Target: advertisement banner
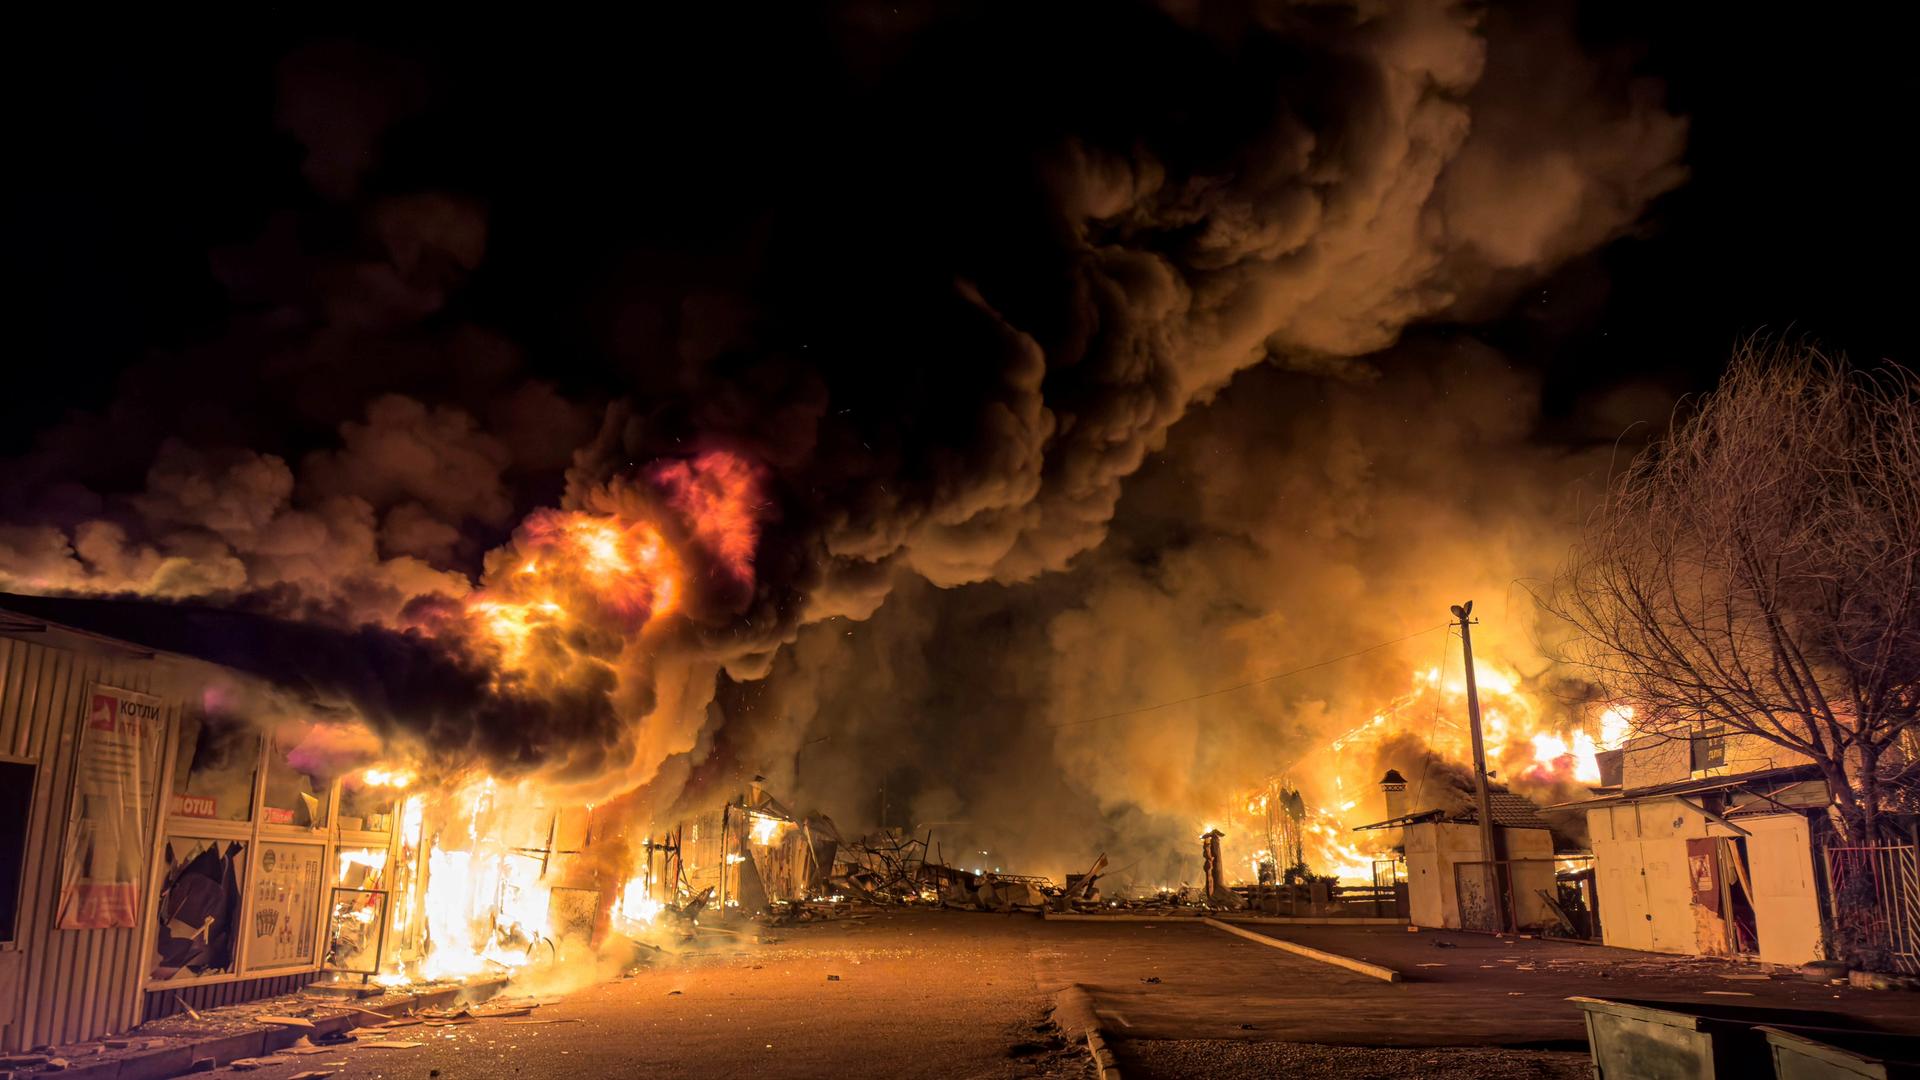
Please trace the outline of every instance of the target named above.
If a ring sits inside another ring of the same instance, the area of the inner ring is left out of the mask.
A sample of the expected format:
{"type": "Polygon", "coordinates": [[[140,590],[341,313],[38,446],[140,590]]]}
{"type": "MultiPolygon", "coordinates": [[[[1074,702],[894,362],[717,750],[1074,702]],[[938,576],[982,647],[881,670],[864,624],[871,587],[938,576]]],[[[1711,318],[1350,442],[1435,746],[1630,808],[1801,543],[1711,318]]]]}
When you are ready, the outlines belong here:
{"type": "Polygon", "coordinates": [[[57,926],[62,929],[132,928],[138,924],[140,892],[148,855],[148,817],[152,813],[165,730],[165,706],[159,698],[97,684],[89,689],[78,742],[73,793],[64,848],[57,926]]]}
{"type": "Polygon", "coordinates": [[[246,960],[249,970],[313,963],[320,910],[324,849],[317,845],[282,843],[261,843],[257,847],[252,883],[253,903],[246,960]]]}

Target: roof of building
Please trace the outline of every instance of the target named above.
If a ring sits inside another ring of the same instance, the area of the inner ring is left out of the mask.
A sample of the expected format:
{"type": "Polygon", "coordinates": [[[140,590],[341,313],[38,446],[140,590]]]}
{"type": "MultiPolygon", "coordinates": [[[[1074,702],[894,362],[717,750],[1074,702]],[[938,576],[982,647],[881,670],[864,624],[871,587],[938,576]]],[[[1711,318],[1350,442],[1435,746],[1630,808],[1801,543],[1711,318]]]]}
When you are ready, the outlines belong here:
{"type": "Polygon", "coordinates": [[[1790,799],[1779,798],[1783,790],[1823,779],[1819,767],[1810,764],[1780,767],[1724,776],[1711,776],[1604,793],[1592,798],[1557,804],[1548,809],[1590,809],[1660,798],[1683,797],[1696,794],[1740,790],[1755,796],[1754,804],[1738,808],[1745,812],[1776,812],[1782,804],[1797,809],[1824,806],[1829,799],[1822,783],[1820,792],[1797,793],[1790,799]]]}
{"type": "Polygon", "coordinates": [[[484,669],[423,634],[372,626],[345,628],[290,620],[257,613],[128,598],[56,597],[0,593],[0,634],[31,634],[39,623],[98,640],[207,662],[260,678],[309,701],[348,701],[369,718],[416,717],[427,723],[437,716],[468,716],[487,709],[507,709],[500,721],[507,726],[547,722],[550,718],[537,703],[501,697],[491,687],[484,669]]]}
{"type": "MultiPolygon", "coordinates": [[[[1489,806],[1494,824],[1504,828],[1529,828],[1548,829],[1552,826],[1539,812],[1539,808],[1530,800],[1520,795],[1505,791],[1490,791],[1489,806]]],[[[1471,803],[1457,810],[1434,809],[1405,815],[1385,821],[1357,827],[1354,831],[1363,831],[1432,822],[1441,822],[1457,824],[1479,824],[1477,807],[1471,803]]]]}

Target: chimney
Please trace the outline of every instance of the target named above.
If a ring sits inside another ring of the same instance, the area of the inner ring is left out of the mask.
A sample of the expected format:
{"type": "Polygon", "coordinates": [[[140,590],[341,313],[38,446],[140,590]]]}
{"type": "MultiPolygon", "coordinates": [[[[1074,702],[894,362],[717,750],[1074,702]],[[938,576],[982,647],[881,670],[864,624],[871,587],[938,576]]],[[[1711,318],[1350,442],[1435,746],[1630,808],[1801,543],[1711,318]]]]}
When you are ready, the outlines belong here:
{"type": "Polygon", "coordinates": [[[1385,812],[1387,820],[1398,818],[1408,813],[1406,789],[1406,779],[1396,770],[1389,769],[1382,780],[1381,786],[1385,802],[1385,812]]]}

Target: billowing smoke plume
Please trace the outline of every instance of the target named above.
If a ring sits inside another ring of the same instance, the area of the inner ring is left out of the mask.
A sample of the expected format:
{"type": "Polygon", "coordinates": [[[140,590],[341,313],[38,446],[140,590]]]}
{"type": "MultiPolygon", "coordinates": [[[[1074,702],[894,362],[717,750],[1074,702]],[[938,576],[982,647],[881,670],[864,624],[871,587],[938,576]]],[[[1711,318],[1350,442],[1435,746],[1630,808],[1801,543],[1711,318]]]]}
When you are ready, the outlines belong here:
{"type": "MultiPolygon", "coordinates": [[[[475,707],[468,746],[502,770],[554,765],[623,788],[720,752],[778,770],[847,748],[807,749],[811,710],[924,758],[939,751],[902,712],[1009,706],[979,745],[1038,750],[994,775],[1095,799],[1081,816],[1099,829],[1189,810],[1214,771],[1313,723],[1293,688],[1236,699],[1235,728],[1140,724],[1049,727],[1427,622],[1442,593],[1504,587],[1508,564],[1486,557],[1541,506],[1495,462],[1464,488],[1447,462],[1523,440],[1525,387],[1496,413],[1436,411],[1428,393],[1479,404],[1502,377],[1480,360],[1463,382],[1445,356],[1370,399],[1368,359],[1417,322],[1486,312],[1538,274],[1629,229],[1648,200],[1677,184],[1684,125],[1661,109],[1658,88],[1581,53],[1566,26],[1429,0],[1377,5],[1044,5],[998,16],[931,6],[854,5],[740,25],[663,25],[646,41],[578,42],[562,76],[514,62],[543,41],[468,42],[416,56],[340,43],[298,49],[278,64],[276,118],[307,191],[258,213],[250,239],[210,253],[227,304],[219,331],[134,364],[112,404],[53,427],[7,473],[0,587],[241,604],[353,634],[370,624],[486,672],[485,692],[591,718],[557,723],[570,747],[489,730],[526,717],[475,707]],[[657,533],[676,584],[557,602],[514,593],[514,567],[553,523],[527,513],[548,504],[591,544],[591,521],[619,528],[607,573],[626,584],[657,533]],[[943,642],[938,652],[878,668],[843,656],[862,636],[943,642]],[[752,473],[751,500],[701,496],[697,463],[721,460],[752,473]],[[1005,694],[961,675],[1019,645],[1005,694]],[[1186,416],[1178,460],[1123,491],[1186,416]],[[1194,414],[1246,369],[1263,366],[1262,386],[1194,414]],[[1471,569],[1443,584],[1424,572],[1452,552],[1471,569]],[[971,657],[946,650],[960,625],[983,630],[971,657]],[[1143,510],[1109,543],[1123,494],[1143,510]]],[[[987,814],[991,790],[916,786],[926,813],[987,814]]]]}
{"type": "MultiPolygon", "coordinates": [[[[1282,774],[1320,807],[1356,799],[1372,821],[1386,817],[1375,781],[1390,766],[1410,777],[1418,810],[1452,805],[1458,796],[1444,769],[1428,772],[1427,740],[1465,716],[1419,714],[1411,738],[1351,755],[1350,787],[1336,791],[1323,748],[1342,733],[1361,728],[1429,671],[1459,678],[1460,640],[1442,631],[1451,604],[1474,598],[1479,668],[1514,674],[1546,721],[1578,719],[1584,687],[1564,683],[1539,657],[1535,614],[1524,583],[1552,573],[1591,480],[1604,473],[1606,450],[1566,450],[1536,442],[1537,385],[1485,346],[1460,336],[1409,343],[1377,359],[1377,377],[1343,382],[1264,366],[1185,419],[1127,488],[1108,542],[1063,573],[1019,589],[985,584],[944,591],[908,584],[867,624],[837,621],[803,631],[766,691],[737,712],[763,739],[742,758],[840,814],[872,821],[882,781],[894,786],[893,823],[958,822],[937,830],[962,851],[989,846],[1009,863],[1057,875],[1105,850],[1149,884],[1191,875],[1197,828],[1282,774]],[[1260,680],[1412,634],[1410,639],[1272,681],[1260,680]]],[[[1536,796],[1557,794],[1496,755],[1496,776],[1536,796]]]]}

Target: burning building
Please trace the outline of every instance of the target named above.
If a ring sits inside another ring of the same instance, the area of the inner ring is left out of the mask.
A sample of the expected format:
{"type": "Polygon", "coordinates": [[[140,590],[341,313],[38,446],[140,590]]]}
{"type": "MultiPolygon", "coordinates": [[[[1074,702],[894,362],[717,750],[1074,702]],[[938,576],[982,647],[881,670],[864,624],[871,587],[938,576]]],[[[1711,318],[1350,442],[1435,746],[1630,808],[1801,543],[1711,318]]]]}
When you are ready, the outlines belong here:
{"type": "Polygon", "coordinates": [[[519,969],[591,968],[605,945],[648,930],[658,914],[716,889],[723,903],[762,909],[767,899],[804,895],[833,851],[812,845],[813,825],[791,820],[768,798],[719,809],[719,830],[678,824],[663,841],[629,835],[629,807],[581,804],[540,785],[475,775],[457,783],[428,783],[408,765],[389,765],[353,718],[289,685],[207,659],[232,653],[231,635],[252,625],[231,615],[141,604],[18,597],[0,609],[0,761],[7,797],[0,848],[0,978],[8,1011],[0,1017],[0,1049],[92,1038],[178,1011],[284,993],[323,979],[399,984],[502,977],[519,969]]]}

